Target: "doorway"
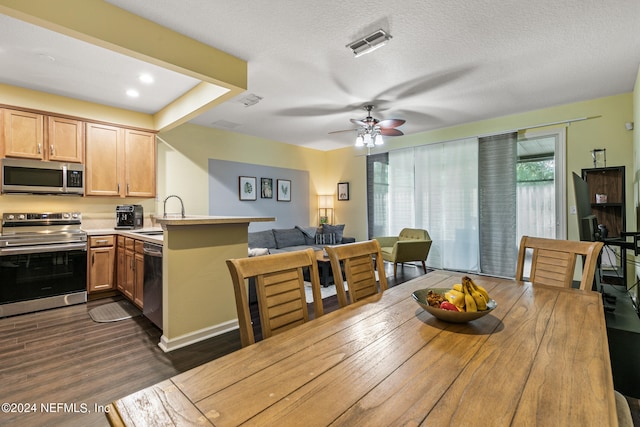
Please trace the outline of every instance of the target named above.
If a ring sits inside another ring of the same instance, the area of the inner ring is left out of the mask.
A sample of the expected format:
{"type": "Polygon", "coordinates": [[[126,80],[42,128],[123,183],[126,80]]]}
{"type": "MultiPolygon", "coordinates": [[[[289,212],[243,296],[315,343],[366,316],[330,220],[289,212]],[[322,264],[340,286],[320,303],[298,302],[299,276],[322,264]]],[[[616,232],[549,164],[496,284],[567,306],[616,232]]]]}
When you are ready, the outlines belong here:
{"type": "MultiPolygon", "coordinates": [[[[516,169],[517,173],[516,185],[517,191],[517,238],[516,247],[523,235],[553,239],[566,239],[566,185],[564,161],[565,151],[565,128],[552,132],[527,132],[520,136],[518,140],[516,169]]],[[[525,277],[529,277],[531,253],[527,253],[525,261],[525,277]]]]}
{"type": "Polygon", "coordinates": [[[566,239],[566,185],[564,161],[565,146],[564,127],[561,131],[547,132],[527,132],[518,139],[517,158],[517,236],[518,242],[523,235],[556,239],[566,239]]]}

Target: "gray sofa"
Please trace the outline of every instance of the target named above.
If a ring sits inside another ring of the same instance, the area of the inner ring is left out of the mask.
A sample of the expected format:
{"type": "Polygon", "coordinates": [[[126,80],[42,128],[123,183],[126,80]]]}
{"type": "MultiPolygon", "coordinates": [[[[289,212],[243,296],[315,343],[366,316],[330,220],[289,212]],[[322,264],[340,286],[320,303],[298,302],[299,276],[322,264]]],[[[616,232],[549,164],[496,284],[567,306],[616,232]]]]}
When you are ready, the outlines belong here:
{"type": "Polygon", "coordinates": [[[300,250],[310,247],[321,251],[325,245],[331,245],[355,242],[355,238],[343,236],[344,225],[331,225],[323,224],[323,227],[306,227],[296,226],[290,229],[273,229],[248,233],[248,244],[250,251],[250,255],[259,255],[267,252],[271,254],[300,250]]]}

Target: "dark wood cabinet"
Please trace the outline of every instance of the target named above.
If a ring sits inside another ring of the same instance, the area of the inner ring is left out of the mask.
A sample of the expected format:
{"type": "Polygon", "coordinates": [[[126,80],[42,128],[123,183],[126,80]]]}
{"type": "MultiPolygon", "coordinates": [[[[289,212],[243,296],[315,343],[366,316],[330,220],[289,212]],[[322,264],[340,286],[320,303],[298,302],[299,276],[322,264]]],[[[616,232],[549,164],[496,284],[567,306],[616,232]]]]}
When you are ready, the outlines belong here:
{"type": "MultiPolygon", "coordinates": [[[[592,168],[582,170],[582,177],[588,183],[590,201],[592,214],[596,216],[598,224],[605,225],[607,232],[607,239],[625,240],[623,234],[626,230],[625,170],[624,165],[614,167],[592,168]]],[[[626,284],[626,257],[626,251],[620,245],[606,243],[601,256],[603,281],[614,284],[626,284]]]]}
{"type": "Polygon", "coordinates": [[[625,204],[625,166],[612,167],[585,169],[582,170],[583,179],[588,183],[592,212],[598,218],[598,224],[602,224],[606,226],[609,238],[616,238],[621,237],[621,233],[626,231],[625,204]]]}

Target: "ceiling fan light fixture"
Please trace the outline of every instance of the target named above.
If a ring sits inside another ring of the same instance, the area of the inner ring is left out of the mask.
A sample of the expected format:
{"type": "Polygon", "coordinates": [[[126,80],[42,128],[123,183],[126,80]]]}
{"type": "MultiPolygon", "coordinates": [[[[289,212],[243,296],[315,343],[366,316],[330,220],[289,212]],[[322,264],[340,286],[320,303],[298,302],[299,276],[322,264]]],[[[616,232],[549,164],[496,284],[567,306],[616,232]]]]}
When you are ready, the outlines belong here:
{"type": "Polygon", "coordinates": [[[345,46],[352,50],[353,53],[356,58],[371,52],[385,45],[392,37],[382,29],[380,29],[375,32],[361,39],[355,41],[345,46]]]}
{"type": "Polygon", "coordinates": [[[355,147],[363,147],[364,145],[364,139],[362,135],[358,135],[356,139],[355,147]]]}
{"type": "Polygon", "coordinates": [[[374,139],[375,144],[376,146],[383,145],[384,143],[383,139],[381,134],[377,134],[374,139]]]}

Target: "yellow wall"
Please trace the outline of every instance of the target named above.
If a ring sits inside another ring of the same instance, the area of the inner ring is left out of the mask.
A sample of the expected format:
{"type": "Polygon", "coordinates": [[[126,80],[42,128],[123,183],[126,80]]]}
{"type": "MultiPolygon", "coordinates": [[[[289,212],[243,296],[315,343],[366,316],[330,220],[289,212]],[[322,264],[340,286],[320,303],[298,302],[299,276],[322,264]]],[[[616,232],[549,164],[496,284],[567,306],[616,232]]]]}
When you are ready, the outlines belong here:
{"type": "MultiPolygon", "coordinates": [[[[191,124],[185,124],[166,132],[159,134],[158,155],[158,197],[160,201],[169,194],[178,194],[184,201],[188,214],[208,215],[208,159],[215,159],[309,171],[310,216],[309,224],[317,224],[317,194],[327,194],[331,189],[326,188],[326,154],[320,151],[217,129],[213,129],[191,124]]],[[[158,206],[158,212],[162,212],[162,206],[158,206]]]]}
{"type": "MultiPolygon", "coordinates": [[[[366,150],[351,147],[325,152],[222,130],[187,124],[158,134],[158,195],[157,200],[109,198],[72,198],[49,196],[0,195],[0,212],[19,210],[81,210],[86,216],[113,215],[115,205],[123,203],[142,203],[145,209],[145,216],[162,211],[162,202],[168,194],[177,194],[182,197],[188,214],[208,214],[207,166],[209,158],[309,171],[310,217],[309,224],[317,223],[317,194],[335,194],[338,182],[350,182],[350,201],[335,201],[335,223],[346,223],[345,234],[361,240],[367,238],[366,183],[366,150]]],[[[597,148],[607,148],[607,164],[611,166],[624,165],[627,169],[627,230],[635,230],[635,207],[640,193],[634,171],[640,169],[640,154],[634,165],[634,133],[636,139],[635,146],[639,147],[637,132],[626,131],[625,122],[640,122],[633,112],[634,98],[638,104],[640,96],[637,88],[635,92],[554,107],[396,138],[387,138],[384,150],[389,150],[474,136],[525,128],[539,124],[592,116],[600,117],[571,124],[567,129],[567,208],[575,204],[570,172],[592,167],[591,150],[597,148]]],[[[8,86],[0,86],[0,104],[13,105],[113,122],[124,125],[151,128],[151,116],[8,86]]],[[[577,239],[577,223],[574,216],[567,214],[569,239],[577,239]]],[[[176,213],[177,207],[170,200],[166,210],[176,213]]]]}
{"type": "MultiPolygon", "coordinates": [[[[628,93],[619,95],[538,110],[526,113],[513,115],[396,138],[386,138],[383,150],[376,150],[371,152],[381,152],[401,148],[445,141],[518,129],[525,129],[531,126],[583,117],[602,116],[594,119],[572,123],[567,129],[567,208],[575,204],[571,173],[575,170],[579,175],[582,168],[594,167],[590,151],[595,148],[607,148],[607,166],[626,166],[627,198],[627,230],[635,230],[635,215],[633,191],[634,173],[632,150],[632,133],[625,129],[625,123],[633,120],[633,95],[628,93]]],[[[338,182],[346,181],[350,183],[351,201],[336,202],[336,222],[346,223],[345,234],[356,237],[358,240],[367,238],[366,184],[366,150],[349,147],[344,149],[327,152],[327,177],[329,186],[334,186],[338,182]]],[[[567,211],[568,239],[578,239],[578,230],[575,215],[570,215],[567,211]]]]}

